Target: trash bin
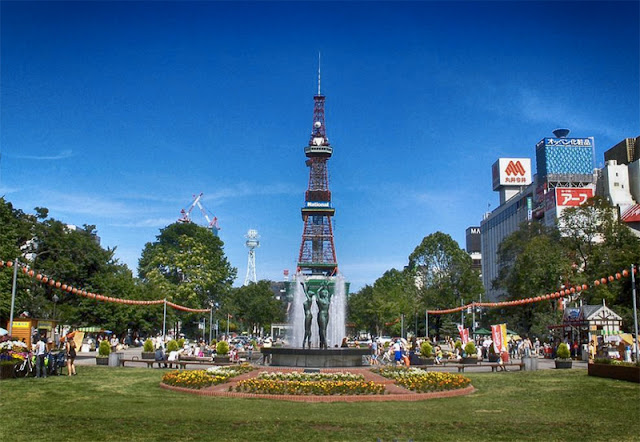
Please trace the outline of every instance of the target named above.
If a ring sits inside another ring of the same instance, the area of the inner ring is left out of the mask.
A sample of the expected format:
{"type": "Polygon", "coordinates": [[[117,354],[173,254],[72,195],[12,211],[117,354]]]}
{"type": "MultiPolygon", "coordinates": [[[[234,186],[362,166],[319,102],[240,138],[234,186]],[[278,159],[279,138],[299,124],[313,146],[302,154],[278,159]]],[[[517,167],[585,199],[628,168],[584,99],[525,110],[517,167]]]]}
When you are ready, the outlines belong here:
{"type": "Polygon", "coordinates": [[[521,358],[524,365],[524,370],[527,371],[536,371],[538,368],[538,358],[536,357],[529,356],[525,356],[521,358]]]}
{"type": "Polygon", "coordinates": [[[122,358],[124,358],[124,353],[120,352],[113,352],[109,354],[109,358],[108,365],[112,367],[115,367],[119,366],[121,357],[122,358]]]}

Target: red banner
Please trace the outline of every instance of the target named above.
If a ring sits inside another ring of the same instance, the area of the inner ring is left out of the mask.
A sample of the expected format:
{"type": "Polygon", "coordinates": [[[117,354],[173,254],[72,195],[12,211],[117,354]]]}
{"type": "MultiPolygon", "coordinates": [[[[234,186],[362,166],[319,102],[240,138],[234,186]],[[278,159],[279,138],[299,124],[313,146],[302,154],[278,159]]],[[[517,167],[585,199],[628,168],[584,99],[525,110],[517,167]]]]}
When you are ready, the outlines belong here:
{"type": "Polygon", "coordinates": [[[491,328],[493,343],[494,349],[497,354],[500,354],[504,347],[502,331],[502,327],[499,323],[498,325],[492,325],[491,328]]]}
{"type": "Polygon", "coordinates": [[[458,325],[458,328],[462,343],[464,346],[469,340],[469,329],[465,328],[464,328],[460,325],[458,325]]]}

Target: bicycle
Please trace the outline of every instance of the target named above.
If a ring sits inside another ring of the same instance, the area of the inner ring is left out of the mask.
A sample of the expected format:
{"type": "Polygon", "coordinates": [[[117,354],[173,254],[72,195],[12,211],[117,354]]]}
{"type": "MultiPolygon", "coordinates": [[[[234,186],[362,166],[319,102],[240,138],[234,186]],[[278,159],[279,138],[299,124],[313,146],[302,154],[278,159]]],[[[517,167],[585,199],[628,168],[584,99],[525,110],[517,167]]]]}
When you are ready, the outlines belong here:
{"type": "Polygon", "coordinates": [[[31,353],[30,352],[21,363],[15,366],[14,371],[14,377],[18,378],[22,378],[28,376],[35,376],[35,367],[31,353]]]}

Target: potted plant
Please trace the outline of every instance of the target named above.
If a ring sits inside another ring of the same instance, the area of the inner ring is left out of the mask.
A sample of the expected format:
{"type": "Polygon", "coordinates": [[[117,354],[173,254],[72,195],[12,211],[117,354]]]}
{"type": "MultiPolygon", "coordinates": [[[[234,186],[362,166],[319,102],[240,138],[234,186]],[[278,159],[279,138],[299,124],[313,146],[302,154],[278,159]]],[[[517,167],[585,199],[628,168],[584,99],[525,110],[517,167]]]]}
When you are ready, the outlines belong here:
{"type": "Polygon", "coordinates": [[[143,359],[154,359],[155,357],[153,341],[150,339],[146,339],[143,345],[142,358],[143,359]]]}
{"type": "Polygon", "coordinates": [[[109,365],[109,356],[111,352],[111,347],[108,340],[104,339],[100,343],[98,350],[98,354],[96,357],[96,365],[109,365]]]}
{"type": "Polygon", "coordinates": [[[465,356],[462,359],[461,364],[477,364],[478,360],[477,355],[477,350],[474,341],[469,341],[464,347],[465,356]]]}
{"type": "Polygon", "coordinates": [[[216,347],[216,351],[215,362],[218,363],[226,363],[230,362],[229,351],[229,344],[225,341],[222,340],[217,343],[216,347]]]}
{"type": "Polygon", "coordinates": [[[556,369],[567,369],[572,368],[572,361],[570,357],[570,351],[568,345],[565,343],[561,343],[558,347],[556,354],[555,365],[556,369]]]}
{"type": "Polygon", "coordinates": [[[433,351],[433,347],[429,341],[423,341],[420,347],[421,357],[422,361],[423,360],[425,365],[433,365],[434,363],[433,351]]]}

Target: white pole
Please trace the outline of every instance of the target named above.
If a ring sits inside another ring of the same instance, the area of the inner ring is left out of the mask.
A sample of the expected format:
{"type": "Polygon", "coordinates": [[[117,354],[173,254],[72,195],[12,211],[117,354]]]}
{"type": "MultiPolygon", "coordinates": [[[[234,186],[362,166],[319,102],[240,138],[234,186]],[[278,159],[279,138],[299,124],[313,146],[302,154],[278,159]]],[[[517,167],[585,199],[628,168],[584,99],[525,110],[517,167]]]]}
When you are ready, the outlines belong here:
{"type": "Polygon", "coordinates": [[[15,298],[16,292],[17,274],[17,270],[19,263],[17,257],[14,262],[14,270],[12,288],[11,308],[10,311],[9,331],[9,335],[12,335],[12,329],[14,314],[15,298]]]}
{"type": "Polygon", "coordinates": [[[165,297],[164,301],[164,305],[163,322],[163,347],[166,340],[166,320],[167,302],[165,297]]]}
{"type": "Polygon", "coordinates": [[[633,263],[631,266],[632,289],[633,307],[634,316],[635,338],[635,346],[636,364],[639,359],[638,326],[638,322],[636,300],[635,274],[635,266],[633,263]]]}
{"type": "Polygon", "coordinates": [[[210,322],[209,339],[209,345],[211,345],[212,339],[212,330],[213,326],[212,317],[213,306],[210,306],[210,322]]]}

